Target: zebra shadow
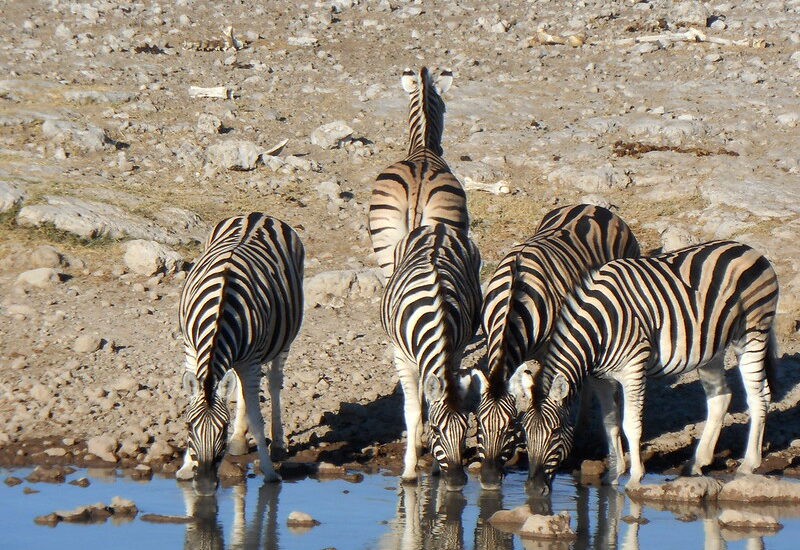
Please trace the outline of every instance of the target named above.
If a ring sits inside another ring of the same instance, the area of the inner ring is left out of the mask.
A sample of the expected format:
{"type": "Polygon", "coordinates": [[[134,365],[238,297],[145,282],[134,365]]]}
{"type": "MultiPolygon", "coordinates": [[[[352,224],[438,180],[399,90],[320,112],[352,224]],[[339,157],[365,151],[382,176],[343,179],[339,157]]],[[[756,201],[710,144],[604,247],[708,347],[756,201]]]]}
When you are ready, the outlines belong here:
{"type": "MultiPolygon", "coordinates": [[[[652,443],[666,450],[645,451],[647,471],[668,471],[677,465],[682,465],[692,458],[702,426],[698,426],[697,433],[687,432],[687,425],[705,422],[707,413],[705,394],[698,378],[695,371],[678,376],[652,377],[647,379],[645,402],[643,417],[643,448],[652,443]],[[669,446],[658,440],[669,434],[675,435],[669,446]]],[[[772,404],[767,415],[764,439],[764,454],[788,448],[792,440],[798,437],[796,426],[800,426],[800,408],[781,401],[795,392],[800,384],[800,354],[785,355],[776,361],[776,387],[772,389],[772,404]]],[[[729,352],[726,362],[726,379],[733,395],[725,422],[730,422],[730,415],[734,415],[733,423],[723,427],[716,447],[715,460],[710,469],[726,469],[726,459],[742,459],[749,427],[749,415],[742,382],[735,360],[729,352]]],[[[578,467],[582,459],[604,459],[608,453],[601,421],[599,406],[593,397],[586,423],[580,426],[575,438],[576,444],[568,467],[578,467]]],[[[767,461],[762,470],[767,473],[773,469],[767,461]]]]}

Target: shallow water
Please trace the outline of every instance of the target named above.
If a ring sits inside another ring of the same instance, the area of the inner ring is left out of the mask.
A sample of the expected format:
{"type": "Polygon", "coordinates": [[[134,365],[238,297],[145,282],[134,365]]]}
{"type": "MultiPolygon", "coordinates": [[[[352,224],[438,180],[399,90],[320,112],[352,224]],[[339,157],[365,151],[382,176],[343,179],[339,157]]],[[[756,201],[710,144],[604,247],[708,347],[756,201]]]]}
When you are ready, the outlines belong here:
{"type": "MultiPolygon", "coordinates": [[[[482,491],[474,478],[461,493],[444,492],[436,478],[424,478],[418,487],[400,487],[396,476],[367,475],[362,482],[304,480],[264,486],[257,477],[240,486],[219,489],[216,497],[197,499],[189,486],[168,478],[139,482],[116,476],[113,470],[80,470],[70,475],[68,480],[86,476],[93,482],[86,489],[67,484],[25,483],[12,488],[0,483],[0,548],[5,550],[57,548],[61,550],[102,548],[148,550],[164,548],[301,549],[462,549],[506,550],[515,549],[571,550],[594,549],[647,550],[663,548],[748,549],[764,548],[775,550],[799,548],[800,526],[797,509],[783,507],[766,510],[781,517],[784,528],[775,535],[725,540],[743,535],[721,531],[715,519],[719,511],[679,506],[671,511],[645,506],[640,508],[612,487],[592,488],[577,486],[570,477],[558,477],[550,500],[529,500],[524,490],[524,472],[507,476],[502,493],[482,491]],[[527,503],[542,512],[551,503],[553,512],[568,510],[579,536],[575,542],[527,541],[495,529],[485,521],[494,511],[527,503]],[[153,524],[137,518],[126,523],[72,524],[63,522],[54,527],[35,525],[32,518],[58,510],[109,500],[116,495],[133,500],[142,513],[181,515],[194,514],[200,520],[190,524],[153,524]],[[304,511],[322,523],[303,532],[286,527],[286,518],[292,510],[304,511]],[[651,521],[640,526],[619,520],[628,514],[639,515],[651,521]],[[41,491],[30,495],[22,494],[25,486],[41,491]]],[[[10,475],[24,478],[32,469],[0,469],[0,480],[10,475]]]]}

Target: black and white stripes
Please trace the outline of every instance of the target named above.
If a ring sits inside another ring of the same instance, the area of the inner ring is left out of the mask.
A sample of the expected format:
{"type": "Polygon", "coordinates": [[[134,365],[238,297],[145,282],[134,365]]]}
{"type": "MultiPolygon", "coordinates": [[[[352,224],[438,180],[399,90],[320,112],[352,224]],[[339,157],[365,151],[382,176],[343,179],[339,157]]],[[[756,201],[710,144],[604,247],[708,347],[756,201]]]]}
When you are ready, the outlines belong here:
{"type": "Polygon", "coordinates": [[[421,445],[423,404],[427,404],[431,435],[430,444],[437,465],[443,471],[449,488],[460,488],[466,481],[461,460],[467,421],[464,399],[470,380],[468,373],[459,372],[462,352],[478,327],[481,298],[479,280],[480,258],[477,248],[465,235],[443,224],[418,227],[399,242],[395,251],[396,270],[388,281],[381,304],[382,325],[395,346],[395,362],[405,397],[405,415],[408,438],[402,478],[406,481],[416,480],[416,465],[421,445]]]}
{"type": "Polygon", "coordinates": [[[730,241],[716,241],[657,256],[612,261],[592,272],[566,302],[551,338],[548,354],[539,373],[520,369],[512,378],[512,389],[517,399],[530,402],[522,421],[527,435],[531,477],[545,490],[556,468],[571,447],[571,409],[580,386],[589,375],[600,382],[599,394],[612,460],[612,477],[617,478],[624,470],[618,417],[613,396],[615,382],[622,385],[624,397],[624,432],[629,443],[631,458],[631,483],[638,483],[644,472],[639,450],[645,378],[697,369],[707,398],[708,416],[691,468],[695,474],[710,462],[730,398],[722,363],[725,348],[732,343],[739,359],[739,368],[744,384],[751,421],[745,456],[739,470],[750,473],[760,464],[764,421],[770,397],[769,380],[773,373],[774,347],[772,328],[778,294],[777,278],[768,260],[748,246],[730,241]]]}
{"type": "Polygon", "coordinates": [[[222,220],[211,232],[204,252],[191,271],[184,286],[180,302],[180,322],[186,358],[184,382],[193,395],[188,408],[189,445],[183,466],[177,475],[182,478],[194,478],[199,491],[208,492],[215,482],[216,464],[224,454],[229,416],[226,398],[238,385],[237,408],[230,448],[235,453],[247,452],[245,431],[248,426],[257,443],[262,470],[267,478],[277,479],[266,446],[264,424],[259,405],[259,391],[262,364],[272,361],[269,377],[272,411],[272,447],[283,447],[279,394],[282,383],[282,366],[291,343],[298,331],[302,320],[302,285],[304,250],[296,233],[285,223],[259,212],[222,220]]]}
{"type": "Polygon", "coordinates": [[[401,238],[418,226],[439,223],[447,224],[459,231],[466,232],[469,224],[464,190],[443,159],[441,142],[445,107],[440,94],[448,89],[452,80],[452,74],[445,70],[438,79],[438,90],[427,68],[423,68],[417,74],[407,69],[400,80],[410,97],[408,124],[409,128],[409,151],[405,159],[390,166],[378,175],[372,194],[369,212],[369,230],[373,248],[377,261],[387,279],[394,270],[394,247],[401,238]]]}

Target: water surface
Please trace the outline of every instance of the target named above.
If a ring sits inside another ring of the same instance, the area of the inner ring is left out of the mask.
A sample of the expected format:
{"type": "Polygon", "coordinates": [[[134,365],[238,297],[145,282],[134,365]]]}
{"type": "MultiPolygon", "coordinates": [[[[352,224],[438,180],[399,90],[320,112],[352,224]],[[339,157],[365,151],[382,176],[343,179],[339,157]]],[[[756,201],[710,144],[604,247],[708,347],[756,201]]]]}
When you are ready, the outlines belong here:
{"type": "MultiPolygon", "coordinates": [[[[612,487],[589,488],[576,485],[570,477],[557,477],[551,500],[529,499],[524,490],[525,472],[508,475],[502,493],[482,491],[474,478],[462,492],[448,493],[435,478],[424,477],[418,487],[400,487],[398,477],[368,474],[362,482],[307,480],[264,485],[259,478],[248,479],[244,485],[219,489],[215,498],[196,498],[190,486],[168,478],[139,482],[116,476],[113,470],[80,470],[68,476],[68,481],[85,475],[93,482],[86,489],[67,484],[25,483],[12,487],[0,485],[0,549],[33,549],[85,550],[99,548],[147,550],[180,548],[293,550],[298,549],[466,549],[499,550],[524,549],[563,550],[605,549],[638,550],[691,548],[796,550],[800,545],[800,521],[797,509],[782,507],[766,511],[780,516],[785,527],[775,535],[757,536],[720,530],[716,518],[720,510],[682,506],[662,510],[634,503],[612,487]],[[569,510],[578,538],[574,542],[530,541],[495,529],[485,520],[497,510],[527,503],[540,512],[569,510]],[[73,524],[62,522],[54,527],[35,525],[32,518],[58,510],[99,502],[109,503],[115,494],[134,501],[142,513],[196,516],[198,521],[188,524],[154,524],[137,519],[121,523],[112,520],[99,524],[73,524]],[[300,531],[286,527],[286,519],[292,510],[304,511],[322,523],[314,528],[300,531]],[[638,525],[620,520],[629,515],[645,517],[650,523],[638,525]],[[41,492],[25,495],[22,488],[28,486],[41,492]]],[[[32,469],[0,469],[0,480],[10,475],[24,478],[32,469]]]]}

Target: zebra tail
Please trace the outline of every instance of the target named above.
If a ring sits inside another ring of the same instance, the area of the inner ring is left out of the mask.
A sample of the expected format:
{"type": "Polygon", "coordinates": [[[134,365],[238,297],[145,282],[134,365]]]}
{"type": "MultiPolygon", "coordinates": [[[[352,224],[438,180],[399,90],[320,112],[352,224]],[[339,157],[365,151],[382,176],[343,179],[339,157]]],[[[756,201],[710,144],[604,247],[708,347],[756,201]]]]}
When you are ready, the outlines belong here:
{"type": "Polygon", "coordinates": [[[777,346],[774,329],[771,328],[768,336],[766,348],[766,355],[764,364],[766,379],[771,395],[771,399],[774,401],[779,399],[777,383],[777,374],[776,370],[777,364],[777,346]]]}
{"type": "Polygon", "coordinates": [[[490,391],[499,392],[505,392],[506,383],[513,373],[509,372],[506,365],[507,349],[507,339],[508,319],[513,301],[514,287],[519,269],[520,261],[520,254],[518,253],[513,262],[508,265],[510,281],[508,292],[503,304],[501,306],[503,309],[502,313],[503,333],[502,344],[495,363],[489,365],[489,375],[488,379],[490,391]]]}

